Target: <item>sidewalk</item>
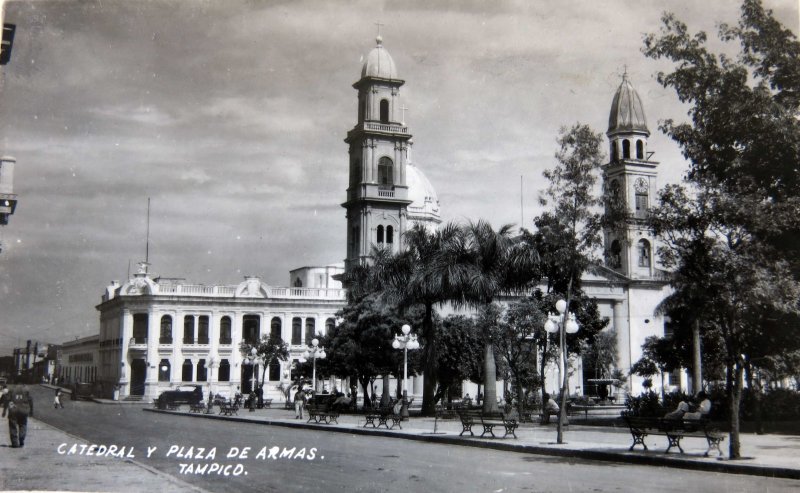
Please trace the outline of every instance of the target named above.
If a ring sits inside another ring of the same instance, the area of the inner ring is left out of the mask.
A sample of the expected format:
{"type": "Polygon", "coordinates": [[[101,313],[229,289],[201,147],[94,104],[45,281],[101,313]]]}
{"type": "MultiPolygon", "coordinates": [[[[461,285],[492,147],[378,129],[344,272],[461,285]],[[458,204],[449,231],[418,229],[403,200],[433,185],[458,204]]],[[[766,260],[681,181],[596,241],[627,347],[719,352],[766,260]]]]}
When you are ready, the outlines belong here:
{"type": "Polygon", "coordinates": [[[201,492],[206,491],[131,459],[109,460],[102,458],[74,455],[57,456],[59,460],[48,460],[46,464],[36,458],[53,456],[53,452],[62,443],[70,443],[89,444],[87,442],[34,419],[29,419],[28,426],[29,439],[23,448],[12,448],[6,445],[0,446],[0,491],[34,491],[38,490],[139,492],[146,491],[165,493],[176,493],[188,491],[201,492]]]}
{"type": "MultiPolygon", "coordinates": [[[[477,438],[483,430],[480,424],[473,426],[476,437],[459,437],[462,427],[459,419],[438,420],[424,417],[412,417],[395,430],[364,428],[365,420],[363,415],[341,414],[337,424],[330,425],[309,423],[294,418],[294,411],[277,408],[260,409],[250,413],[247,409],[240,409],[238,415],[230,417],[208,414],[190,413],[185,405],[180,411],[162,411],[145,407],[146,412],[166,413],[196,418],[231,420],[344,433],[372,435],[486,448],[533,454],[558,456],[729,473],[800,479],[800,436],[741,434],[741,454],[745,459],[732,461],[724,457],[719,458],[714,450],[709,457],[703,457],[707,444],[705,438],[685,438],[680,442],[686,454],[680,454],[674,447],[669,455],[665,454],[668,443],[666,436],[647,436],[645,442],[649,450],[645,451],[638,444],[634,451],[629,451],[632,441],[628,428],[621,423],[617,426],[594,426],[582,425],[580,416],[572,418],[571,424],[564,429],[564,444],[556,444],[557,433],[555,424],[545,425],[524,423],[516,431],[517,438],[477,438]]],[[[720,446],[727,457],[728,437],[720,446]]],[[[504,430],[495,428],[495,434],[502,436],[504,430]]]]}

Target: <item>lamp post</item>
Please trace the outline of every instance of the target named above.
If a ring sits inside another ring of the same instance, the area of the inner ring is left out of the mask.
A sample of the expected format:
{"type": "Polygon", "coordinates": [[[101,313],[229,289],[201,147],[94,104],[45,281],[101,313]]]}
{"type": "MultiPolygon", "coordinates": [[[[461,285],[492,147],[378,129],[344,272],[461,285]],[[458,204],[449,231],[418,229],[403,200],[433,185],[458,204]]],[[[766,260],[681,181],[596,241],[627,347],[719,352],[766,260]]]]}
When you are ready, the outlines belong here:
{"type": "Polygon", "coordinates": [[[414,350],[419,349],[420,345],[415,334],[410,334],[411,328],[408,324],[404,324],[401,328],[403,335],[395,335],[392,345],[393,349],[403,349],[404,353],[404,365],[403,388],[401,415],[404,418],[408,418],[407,381],[407,354],[408,350],[414,350]]]}
{"type": "Polygon", "coordinates": [[[302,355],[304,360],[312,359],[312,370],[313,388],[316,393],[317,388],[316,371],[316,359],[326,359],[326,353],[324,347],[319,347],[319,340],[315,338],[311,340],[311,345],[302,355]]]}
{"type": "Polygon", "coordinates": [[[257,355],[257,350],[254,346],[246,357],[246,361],[245,363],[252,366],[252,370],[251,381],[252,391],[255,392],[258,383],[257,370],[256,365],[258,362],[259,358],[257,355]]]}
{"type": "Polygon", "coordinates": [[[562,379],[561,392],[561,403],[559,411],[559,415],[557,431],[557,444],[563,444],[563,427],[565,423],[566,413],[566,396],[568,389],[568,375],[567,369],[568,365],[566,339],[566,333],[574,334],[580,329],[573,313],[567,311],[568,307],[567,301],[562,300],[558,300],[555,305],[560,315],[549,314],[544,326],[547,333],[559,333],[559,341],[561,352],[561,357],[559,361],[559,365],[560,375],[562,379]]]}

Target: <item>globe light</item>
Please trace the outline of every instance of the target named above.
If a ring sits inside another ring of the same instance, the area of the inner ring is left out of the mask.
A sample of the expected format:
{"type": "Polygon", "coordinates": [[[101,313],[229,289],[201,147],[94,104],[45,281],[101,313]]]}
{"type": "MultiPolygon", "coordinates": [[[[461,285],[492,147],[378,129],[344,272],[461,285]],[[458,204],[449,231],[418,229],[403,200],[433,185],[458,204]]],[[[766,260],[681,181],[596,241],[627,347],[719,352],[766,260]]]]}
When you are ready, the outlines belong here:
{"type": "Polygon", "coordinates": [[[400,342],[399,342],[396,337],[392,343],[392,347],[395,349],[400,349],[400,342]]]}
{"type": "Polygon", "coordinates": [[[323,359],[327,358],[326,357],[326,353],[323,348],[323,350],[319,353],[318,358],[323,359]]]}
{"type": "Polygon", "coordinates": [[[307,360],[310,356],[309,350],[308,352],[307,350],[303,352],[302,355],[303,360],[307,360]]]}
{"type": "Polygon", "coordinates": [[[319,344],[319,340],[317,338],[313,338],[311,342],[313,347],[315,347],[316,348],[319,344]]]}
{"type": "Polygon", "coordinates": [[[552,320],[548,318],[549,319],[545,322],[544,327],[545,331],[549,333],[555,333],[558,331],[558,327],[556,323],[552,320]]]}
{"type": "Polygon", "coordinates": [[[567,302],[562,299],[561,299],[556,302],[556,308],[558,312],[562,314],[566,311],[567,307],[567,302]]]}
{"type": "Polygon", "coordinates": [[[575,318],[574,314],[570,314],[565,327],[566,332],[571,334],[575,333],[579,330],[579,326],[575,319],[575,318]]]}
{"type": "Polygon", "coordinates": [[[406,324],[404,324],[401,328],[402,331],[404,335],[408,335],[410,333],[411,329],[410,325],[406,324]]]}
{"type": "Polygon", "coordinates": [[[255,357],[257,353],[257,349],[254,347],[253,347],[250,352],[251,356],[255,357]]]}

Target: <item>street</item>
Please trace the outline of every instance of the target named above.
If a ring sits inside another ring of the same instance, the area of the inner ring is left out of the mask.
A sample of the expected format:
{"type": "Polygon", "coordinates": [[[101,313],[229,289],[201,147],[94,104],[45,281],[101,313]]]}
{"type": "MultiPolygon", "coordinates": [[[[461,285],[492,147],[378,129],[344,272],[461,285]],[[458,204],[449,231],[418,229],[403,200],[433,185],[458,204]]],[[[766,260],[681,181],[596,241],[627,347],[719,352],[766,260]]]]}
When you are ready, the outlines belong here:
{"type": "Polygon", "coordinates": [[[102,452],[110,462],[125,457],[210,491],[365,491],[369,492],[418,491],[489,492],[512,491],[686,491],[765,492],[797,489],[797,481],[616,463],[584,461],[396,439],[213,420],[144,412],[141,405],[109,405],[79,401],[65,401],[65,409],[52,409],[52,391],[32,385],[35,402],[36,418],[95,444],[105,446],[94,451],[69,443],[55,449],[44,461],[58,461],[71,450],[74,455],[102,452]]]}

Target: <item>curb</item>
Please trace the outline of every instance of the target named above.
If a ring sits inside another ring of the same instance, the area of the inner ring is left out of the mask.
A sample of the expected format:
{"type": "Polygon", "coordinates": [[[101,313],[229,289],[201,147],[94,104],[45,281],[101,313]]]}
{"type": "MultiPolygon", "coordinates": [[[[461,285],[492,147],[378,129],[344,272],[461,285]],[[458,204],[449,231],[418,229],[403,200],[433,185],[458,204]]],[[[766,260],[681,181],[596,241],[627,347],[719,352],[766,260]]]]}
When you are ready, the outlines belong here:
{"type": "Polygon", "coordinates": [[[689,470],[758,476],[800,480],[800,470],[780,467],[749,465],[728,460],[719,460],[715,462],[701,461],[676,457],[665,457],[661,451],[657,453],[598,450],[556,449],[548,447],[479,441],[456,436],[421,435],[401,433],[390,430],[371,429],[358,427],[348,428],[338,426],[271,420],[254,420],[241,417],[185,413],[148,408],[143,411],[195,418],[200,418],[302,429],[306,429],[330,432],[404,439],[424,442],[490,449],[502,451],[608,462],[627,463],[639,465],[670,467],[689,470]]]}

